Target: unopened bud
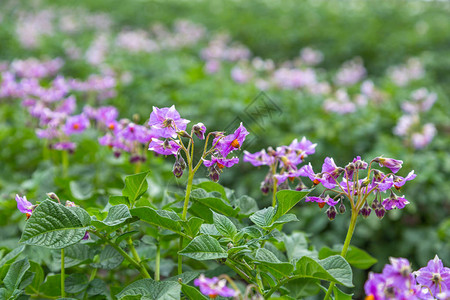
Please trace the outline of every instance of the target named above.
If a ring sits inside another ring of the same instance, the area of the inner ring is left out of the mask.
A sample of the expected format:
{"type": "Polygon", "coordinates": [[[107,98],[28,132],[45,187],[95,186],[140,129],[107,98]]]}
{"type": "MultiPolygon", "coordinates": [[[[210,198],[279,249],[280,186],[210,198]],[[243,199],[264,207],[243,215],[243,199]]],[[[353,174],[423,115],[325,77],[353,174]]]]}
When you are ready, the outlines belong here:
{"type": "Polygon", "coordinates": [[[132,119],[134,123],[139,123],[140,118],[139,114],[133,114],[132,119]]]}
{"type": "Polygon", "coordinates": [[[55,200],[57,200],[59,203],[60,201],[59,197],[54,193],[52,192],[48,193],[47,194],[47,195],[50,199],[55,200]]]}
{"type": "Polygon", "coordinates": [[[137,163],[141,161],[141,157],[138,155],[131,155],[129,161],[131,163],[137,163]]]}
{"type": "Polygon", "coordinates": [[[370,184],[370,180],[367,176],[361,183],[361,186],[364,187],[368,186],[370,184]]]}
{"type": "Polygon", "coordinates": [[[367,202],[366,201],[364,205],[359,212],[359,214],[360,214],[365,218],[367,218],[370,214],[372,210],[369,206],[367,202]]]}
{"type": "Polygon", "coordinates": [[[177,131],[177,134],[181,136],[181,137],[192,138],[191,135],[189,135],[186,131],[182,130],[183,131],[177,131]]]}
{"type": "Polygon", "coordinates": [[[381,219],[385,216],[386,210],[380,201],[377,205],[376,210],[375,208],[375,213],[378,218],[381,219]]]}
{"type": "Polygon", "coordinates": [[[326,213],[329,220],[331,221],[335,219],[337,213],[335,208],[334,206],[330,206],[327,210],[326,213]]]}
{"type": "Polygon", "coordinates": [[[219,180],[220,174],[220,169],[218,169],[213,166],[209,167],[209,177],[213,182],[217,182],[219,180]]]}
{"type": "Polygon", "coordinates": [[[233,242],[232,244],[231,242],[227,244],[228,249],[230,249],[234,247],[233,242]]]}
{"type": "Polygon", "coordinates": [[[297,191],[301,191],[308,188],[307,187],[300,179],[300,181],[296,187],[295,190],[297,191]]]}
{"type": "Polygon", "coordinates": [[[339,212],[340,214],[344,214],[346,211],[346,209],[345,204],[344,206],[342,199],[339,206],[339,212]]]}

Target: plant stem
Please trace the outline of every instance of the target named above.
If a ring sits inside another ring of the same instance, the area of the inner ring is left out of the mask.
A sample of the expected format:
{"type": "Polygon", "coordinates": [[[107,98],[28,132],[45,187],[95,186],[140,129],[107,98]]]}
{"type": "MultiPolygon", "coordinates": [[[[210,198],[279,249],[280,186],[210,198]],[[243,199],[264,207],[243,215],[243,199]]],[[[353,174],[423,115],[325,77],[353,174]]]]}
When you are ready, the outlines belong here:
{"type": "Polygon", "coordinates": [[[140,271],[141,275],[145,278],[151,278],[146,269],[131,257],[120,247],[99,233],[95,231],[88,231],[90,232],[97,236],[104,242],[110,245],[116,250],[131,264],[138,270],[140,271]]]}
{"type": "Polygon", "coordinates": [[[160,245],[160,241],[159,232],[158,230],[156,241],[157,242],[156,247],[156,251],[155,268],[155,273],[154,277],[156,281],[160,281],[160,245]]]}
{"type": "MultiPolygon", "coordinates": [[[[345,258],[355,229],[357,217],[358,217],[358,210],[354,209],[352,209],[351,221],[349,227],[341,254],[342,257],[345,258]]],[[[333,282],[334,283],[330,283],[330,285],[324,298],[324,300],[327,300],[330,296],[334,287],[335,283],[333,282]]]]}
{"type": "MultiPolygon", "coordinates": [[[[178,255],[178,275],[181,275],[182,273],[182,257],[179,253],[178,255]]],[[[181,252],[183,245],[183,238],[184,237],[180,236],[179,243],[179,249],[181,252]]]]}
{"type": "Polygon", "coordinates": [[[130,248],[130,250],[133,256],[135,261],[138,263],[139,267],[139,269],[143,275],[145,274],[144,278],[151,278],[147,270],[143,264],[142,263],[138,253],[137,252],[133,244],[131,237],[129,237],[128,240],[128,244],[130,248]]]}
{"type": "Polygon", "coordinates": [[[273,193],[272,206],[275,207],[277,203],[276,201],[277,185],[277,180],[275,177],[273,180],[273,193]]]}
{"type": "Polygon", "coordinates": [[[62,172],[63,178],[67,178],[68,172],[69,161],[68,158],[68,151],[63,150],[62,153],[62,172]]]}
{"type": "Polygon", "coordinates": [[[195,172],[192,170],[192,166],[190,164],[189,168],[188,183],[187,182],[186,192],[183,209],[182,215],[182,219],[185,220],[186,220],[187,210],[189,202],[189,199],[192,187],[192,184],[195,172]]]}
{"type": "Polygon", "coordinates": [[[64,248],[62,248],[61,251],[61,297],[64,298],[65,296],[65,268],[64,264],[65,256],[64,248]]]}

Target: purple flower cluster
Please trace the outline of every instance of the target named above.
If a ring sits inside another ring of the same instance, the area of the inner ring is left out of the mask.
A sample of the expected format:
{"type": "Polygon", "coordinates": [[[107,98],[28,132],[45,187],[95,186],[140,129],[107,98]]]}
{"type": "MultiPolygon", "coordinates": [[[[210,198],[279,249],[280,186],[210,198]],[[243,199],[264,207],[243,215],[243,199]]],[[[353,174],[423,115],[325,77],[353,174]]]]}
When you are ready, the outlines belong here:
{"type": "Polygon", "coordinates": [[[421,300],[429,300],[433,299],[446,300],[450,299],[450,268],[444,267],[442,262],[436,254],[434,259],[430,260],[426,266],[412,273],[410,262],[404,258],[390,258],[390,264],[385,266],[381,274],[370,273],[369,277],[364,286],[366,295],[366,300],[386,300],[390,299],[421,300]]]}
{"type": "Polygon", "coordinates": [[[300,142],[295,138],[289,146],[281,146],[274,149],[270,147],[266,150],[264,149],[258,152],[252,154],[245,150],[243,160],[250,163],[255,166],[260,166],[265,165],[270,167],[270,169],[264,180],[261,184],[261,189],[263,193],[267,193],[274,188],[275,182],[278,189],[286,189],[290,187],[287,180],[292,181],[296,178],[298,179],[299,183],[296,189],[301,190],[305,188],[305,186],[299,178],[301,171],[297,166],[302,163],[307,156],[315,153],[315,148],[317,144],[315,144],[303,137],[300,142]]]}
{"type": "Polygon", "coordinates": [[[424,68],[420,60],[416,58],[409,58],[406,64],[402,65],[396,66],[389,68],[387,72],[392,81],[398,86],[402,87],[407,85],[411,81],[417,80],[423,78],[425,74],[424,68]]]}
{"type": "MultiPolygon", "coordinates": [[[[186,132],[187,125],[190,121],[182,118],[174,106],[161,108],[154,107],[148,122],[150,143],[148,149],[162,155],[174,155],[176,159],[173,170],[176,177],[181,177],[186,164],[180,153],[181,149],[187,152],[194,143],[193,136],[194,135],[201,140],[205,139],[206,126],[202,123],[198,123],[192,126],[191,135],[186,132]],[[186,149],[181,139],[183,137],[191,139],[189,145],[186,149]]],[[[239,162],[238,157],[227,158],[228,155],[234,151],[240,149],[246,137],[249,133],[241,123],[234,133],[229,135],[225,135],[221,132],[210,133],[214,138],[211,149],[204,153],[202,157],[203,164],[208,168],[210,180],[218,181],[222,169],[226,167],[230,167],[239,162]],[[210,159],[205,158],[210,154],[210,159]]],[[[204,143],[208,144],[208,137],[204,143]]]]}
{"type": "Polygon", "coordinates": [[[433,139],[436,134],[436,129],[433,123],[427,123],[422,126],[421,119],[421,115],[430,110],[436,101],[437,97],[436,93],[431,93],[425,87],[411,92],[411,101],[404,101],[402,104],[402,109],[405,113],[399,119],[393,130],[393,133],[404,138],[406,143],[411,145],[416,149],[421,149],[427,146],[433,139]]]}
{"type": "Polygon", "coordinates": [[[330,206],[326,213],[331,221],[334,218],[337,212],[334,206],[341,201],[341,206],[338,211],[345,211],[345,207],[342,202],[345,196],[353,203],[354,198],[364,200],[359,209],[359,213],[364,217],[368,217],[373,209],[378,218],[383,218],[387,209],[391,210],[395,208],[402,209],[409,203],[403,196],[397,196],[393,190],[399,190],[406,182],[414,179],[416,175],[413,170],[405,177],[400,176],[395,174],[402,168],[402,161],[390,158],[378,157],[374,158],[369,164],[363,160],[358,156],[344,168],[337,166],[332,158],[327,157],[324,162],[320,173],[315,173],[310,163],[301,168],[298,173],[300,176],[307,177],[312,181],[314,185],[322,184],[327,190],[318,197],[306,197],[306,202],[317,202],[321,208],[326,204],[330,206]],[[386,174],[372,167],[372,163],[377,163],[382,167],[388,168],[391,172],[386,174]],[[381,200],[381,193],[391,190],[390,196],[381,200]],[[375,195],[370,207],[367,199],[370,194],[375,195]],[[324,193],[327,191],[333,192],[337,195],[333,198],[324,193]],[[363,178],[363,170],[368,169],[367,174],[363,178]],[[338,179],[342,174],[342,180],[338,179]]]}
{"type": "Polygon", "coordinates": [[[194,280],[194,285],[199,287],[201,293],[207,296],[212,299],[216,298],[217,296],[226,297],[233,297],[238,293],[233,289],[226,287],[226,279],[221,279],[220,281],[218,277],[208,278],[201,274],[200,277],[194,280]]]}

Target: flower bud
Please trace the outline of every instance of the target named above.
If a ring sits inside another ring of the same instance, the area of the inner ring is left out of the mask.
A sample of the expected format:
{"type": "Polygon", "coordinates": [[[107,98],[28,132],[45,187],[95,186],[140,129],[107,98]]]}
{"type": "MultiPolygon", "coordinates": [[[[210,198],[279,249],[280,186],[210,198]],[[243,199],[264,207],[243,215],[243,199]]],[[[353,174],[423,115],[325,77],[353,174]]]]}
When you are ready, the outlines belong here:
{"type": "Polygon", "coordinates": [[[75,205],[75,203],[71,201],[67,200],[65,204],[66,207],[75,207],[78,205],[75,205]]]}
{"type": "Polygon", "coordinates": [[[192,130],[197,137],[202,140],[206,138],[205,137],[204,135],[206,131],[206,128],[204,124],[202,123],[196,123],[192,128],[192,130]]]}
{"type": "Polygon", "coordinates": [[[138,155],[131,155],[129,161],[131,163],[137,163],[141,161],[141,157],[138,155]]]}
{"type": "Polygon", "coordinates": [[[380,201],[379,203],[378,201],[377,206],[375,210],[375,213],[376,215],[380,220],[385,216],[386,210],[380,201]]]}
{"type": "Polygon", "coordinates": [[[57,200],[59,203],[60,201],[59,197],[54,193],[52,192],[48,193],[47,194],[47,195],[50,199],[55,200],[57,200]]]}
{"type": "Polygon", "coordinates": [[[300,179],[300,181],[296,187],[295,190],[297,191],[301,191],[308,188],[307,187],[300,179]]]}
{"type": "Polygon", "coordinates": [[[345,204],[344,206],[342,199],[339,206],[339,212],[340,214],[344,214],[346,211],[346,209],[345,204]]]}
{"type": "Polygon", "coordinates": [[[173,172],[176,177],[179,178],[183,175],[183,172],[186,167],[186,165],[185,161],[181,155],[177,155],[175,162],[173,166],[173,172]]]}
{"type": "Polygon", "coordinates": [[[216,168],[214,164],[213,166],[209,167],[209,177],[213,182],[217,182],[219,179],[221,170],[216,168]]]}
{"type": "Polygon", "coordinates": [[[326,213],[329,220],[331,221],[335,219],[337,213],[335,208],[334,206],[330,206],[327,210],[326,213]]]}
{"type": "Polygon", "coordinates": [[[176,133],[182,137],[191,138],[192,138],[191,135],[189,135],[186,131],[182,130],[183,131],[177,131],[176,133]]]}
{"type": "Polygon", "coordinates": [[[367,200],[364,205],[359,212],[359,214],[360,214],[365,218],[367,218],[370,214],[372,210],[369,206],[367,202],[367,200]]]}

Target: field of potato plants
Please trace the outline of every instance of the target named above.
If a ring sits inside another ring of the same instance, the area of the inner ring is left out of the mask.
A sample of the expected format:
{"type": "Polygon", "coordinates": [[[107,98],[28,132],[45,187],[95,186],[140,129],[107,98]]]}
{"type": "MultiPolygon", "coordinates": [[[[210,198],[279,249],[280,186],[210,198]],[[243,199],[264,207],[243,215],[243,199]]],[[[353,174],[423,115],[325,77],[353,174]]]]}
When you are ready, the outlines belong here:
{"type": "Polygon", "coordinates": [[[450,300],[450,47],[450,2],[442,1],[285,0],[223,1],[145,0],[116,1],[6,0],[0,2],[0,265],[0,299],[137,299],[178,300],[226,299],[423,300],[450,300]]]}

